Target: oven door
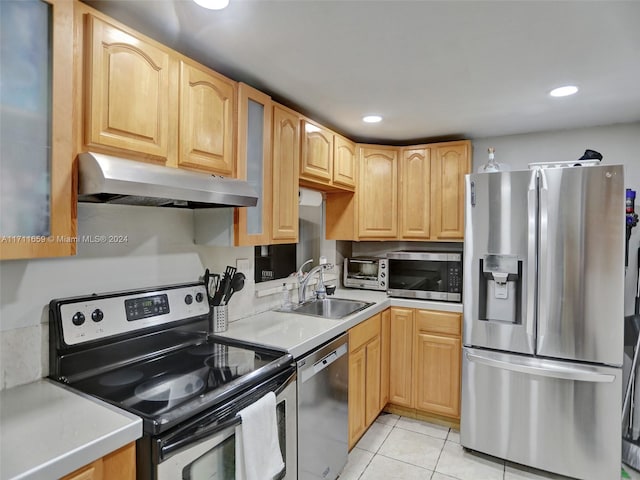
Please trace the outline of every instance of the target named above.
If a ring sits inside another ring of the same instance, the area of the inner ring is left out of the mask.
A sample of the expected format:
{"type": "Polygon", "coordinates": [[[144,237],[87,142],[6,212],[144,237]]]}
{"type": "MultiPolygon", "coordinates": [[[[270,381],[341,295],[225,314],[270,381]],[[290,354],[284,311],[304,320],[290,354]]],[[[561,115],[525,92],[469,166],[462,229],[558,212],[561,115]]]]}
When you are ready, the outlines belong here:
{"type": "MultiPolygon", "coordinates": [[[[182,435],[178,441],[181,446],[177,451],[171,441],[164,443],[160,439],[157,458],[162,458],[156,466],[156,480],[211,480],[235,480],[235,427],[241,422],[235,415],[213,428],[208,436],[203,436],[200,428],[194,434],[193,443],[185,442],[182,435]]],[[[297,472],[297,441],[296,437],[297,413],[296,373],[294,372],[276,391],[276,409],[280,447],[286,468],[274,478],[278,480],[295,480],[297,472]]],[[[256,400],[268,392],[258,391],[252,393],[256,400]]],[[[236,403],[238,399],[232,401],[236,403]]]]}
{"type": "Polygon", "coordinates": [[[387,255],[389,276],[388,295],[400,297],[457,302],[461,302],[461,255],[449,253],[405,252],[394,252],[387,255]]]}

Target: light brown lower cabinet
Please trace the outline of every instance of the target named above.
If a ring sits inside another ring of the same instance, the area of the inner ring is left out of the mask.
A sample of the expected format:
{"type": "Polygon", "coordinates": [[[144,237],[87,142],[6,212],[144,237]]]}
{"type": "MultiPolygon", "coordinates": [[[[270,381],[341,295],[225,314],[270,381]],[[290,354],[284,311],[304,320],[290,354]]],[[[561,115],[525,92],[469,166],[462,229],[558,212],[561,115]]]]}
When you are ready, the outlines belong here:
{"type": "Polygon", "coordinates": [[[455,418],[459,418],[460,413],[461,361],[460,315],[456,313],[416,310],[415,370],[414,375],[415,395],[415,408],[418,410],[455,418]]]}
{"type": "Polygon", "coordinates": [[[460,313],[392,307],[391,312],[390,339],[390,366],[389,403],[393,406],[402,407],[407,414],[412,409],[417,414],[429,414],[458,420],[460,413],[461,361],[461,323],[462,317],[460,313]]]}
{"type": "Polygon", "coordinates": [[[390,343],[390,372],[389,395],[389,402],[398,406],[413,407],[412,376],[413,350],[414,322],[414,310],[409,308],[391,307],[391,314],[390,343]]]}
{"type": "Polygon", "coordinates": [[[63,477],[62,480],[136,480],[135,452],[135,442],[127,445],[63,477]]]}
{"type": "Polygon", "coordinates": [[[349,419],[349,449],[351,449],[377,417],[383,406],[380,401],[381,393],[381,314],[377,314],[349,330],[349,390],[348,397],[349,419]]]}
{"type": "Polygon", "coordinates": [[[389,401],[390,366],[390,337],[391,315],[391,309],[387,309],[381,313],[381,332],[380,336],[381,344],[381,357],[380,380],[380,411],[386,406],[389,401]]]}

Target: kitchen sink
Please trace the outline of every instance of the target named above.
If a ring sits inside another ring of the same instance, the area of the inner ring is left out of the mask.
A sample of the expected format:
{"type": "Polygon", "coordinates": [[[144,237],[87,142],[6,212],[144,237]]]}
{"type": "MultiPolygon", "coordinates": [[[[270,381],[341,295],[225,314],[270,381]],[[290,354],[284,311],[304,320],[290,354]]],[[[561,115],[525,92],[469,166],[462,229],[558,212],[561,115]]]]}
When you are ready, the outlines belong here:
{"type": "Polygon", "coordinates": [[[294,313],[332,319],[341,319],[347,316],[364,309],[375,303],[339,298],[326,298],[324,299],[314,299],[298,305],[293,306],[290,312],[294,313]]]}

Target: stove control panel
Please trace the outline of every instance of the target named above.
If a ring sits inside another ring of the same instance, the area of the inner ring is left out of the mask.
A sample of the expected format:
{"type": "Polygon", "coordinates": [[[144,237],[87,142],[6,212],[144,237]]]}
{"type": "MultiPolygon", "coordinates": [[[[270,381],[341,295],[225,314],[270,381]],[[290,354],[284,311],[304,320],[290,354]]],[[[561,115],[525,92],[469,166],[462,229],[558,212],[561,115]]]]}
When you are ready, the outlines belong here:
{"type": "Polygon", "coordinates": [[[206,300],[206,291],[203,285],[193,285],[181,287],[135,294],[125,293],[93,296],[62,304],[60,308],[64,341],[68,345],[75,345],[135,331],[208,314],[209,306],[206,300]]]}

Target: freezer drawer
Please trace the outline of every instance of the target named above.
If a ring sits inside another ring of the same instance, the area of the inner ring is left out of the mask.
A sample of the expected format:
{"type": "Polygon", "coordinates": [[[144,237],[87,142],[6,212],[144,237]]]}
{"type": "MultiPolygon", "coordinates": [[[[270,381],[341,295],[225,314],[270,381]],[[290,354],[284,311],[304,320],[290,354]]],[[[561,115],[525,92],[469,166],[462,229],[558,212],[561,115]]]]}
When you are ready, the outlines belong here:
{"type": "Polygon", "coordinates": [[[620,474],[621,448],[621,428],[620,419],[622,388],[622,369],[584,365],[474,349],[464,347],[463,352],[463,374],[461,428],[461,444],[467,448],[536,468],[585,480],[597,480],[618,478],[620,474]]]}

